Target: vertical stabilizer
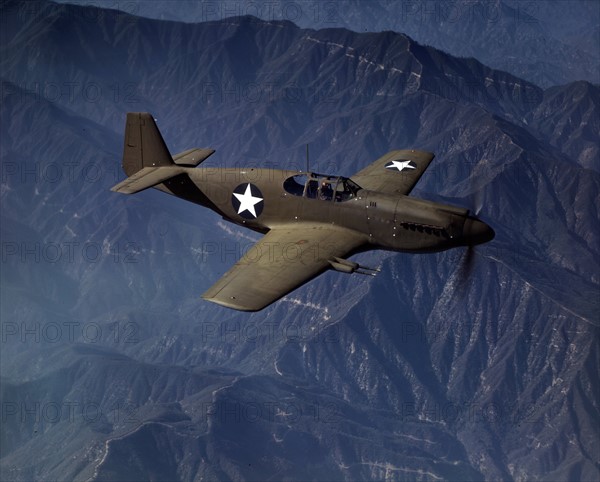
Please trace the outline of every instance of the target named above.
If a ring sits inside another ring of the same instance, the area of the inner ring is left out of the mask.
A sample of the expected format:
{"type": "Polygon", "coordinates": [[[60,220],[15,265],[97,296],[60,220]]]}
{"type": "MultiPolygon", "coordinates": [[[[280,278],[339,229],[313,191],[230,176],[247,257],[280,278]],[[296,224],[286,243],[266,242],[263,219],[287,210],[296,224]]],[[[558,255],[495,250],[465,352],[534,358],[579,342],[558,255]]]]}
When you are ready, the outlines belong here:
{"type": "Polygon", "coordinates": [[[174,165],[173,160],[165,143],[151,114],[147,113],[127,113],[122,166],[127,176],[131,176],[145,167],[151,167],[170,166],[174,165]]]}

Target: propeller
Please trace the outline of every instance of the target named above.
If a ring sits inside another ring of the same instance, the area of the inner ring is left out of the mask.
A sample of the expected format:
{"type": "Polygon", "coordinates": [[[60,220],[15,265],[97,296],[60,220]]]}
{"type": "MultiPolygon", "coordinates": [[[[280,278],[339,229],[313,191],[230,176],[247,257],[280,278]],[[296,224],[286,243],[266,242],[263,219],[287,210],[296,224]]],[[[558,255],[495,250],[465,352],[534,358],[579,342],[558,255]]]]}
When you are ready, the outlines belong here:
{"type": "Polygon", "coordinates": [[[464,291],[467,285],[467,281],[470,279],[474,269],[476,256],[475,246],[489,241],[493,239],[495,234],[492,228],[478,219],[479,213],[482,211],[484,194],[483,185],[483,176],[478,175],[474,172],[471,176],[471,180],[473,185],[471,203],[474,209],[470,210],[470,215],[466,220],[463,229],[463,234],[466,249],[461,259],[458,270],[458,285],[461,291],[464,291]]]}
{"type": "Polygon", "coordinates": [[[478,217],[480,213],[483,206],[483,189],[476,189],[473,194],[473,204],[474,208],[472,211],[475,216],[478,217]]]}
{"type": "Polygon", "coordinates": [[[469,205],[472,206],[471,212],[474,216],[478,217],[483,206],[484,196],[484,188],[486,184],[486,177],[483,171],[487,163],[484,161],[476,164],[468,179],[469,187],[469,205]]]}
{"type": "Polygon", "coordinates": [[[466,293],[466,289],[474,269],[476,253],[473,245],[468,245],[465,250],[460,260],[458,269],[457,274],[457,284],[459,292],[463,297],[466,293]]]}

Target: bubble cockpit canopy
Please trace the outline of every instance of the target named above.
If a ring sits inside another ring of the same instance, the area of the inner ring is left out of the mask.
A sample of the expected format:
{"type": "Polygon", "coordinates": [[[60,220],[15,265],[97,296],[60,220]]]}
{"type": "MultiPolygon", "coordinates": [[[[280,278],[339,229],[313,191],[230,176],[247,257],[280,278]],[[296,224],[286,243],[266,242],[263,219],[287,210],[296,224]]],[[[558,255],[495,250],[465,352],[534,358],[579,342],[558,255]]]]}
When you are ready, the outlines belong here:
{"type": "Polygon", "coordinates": [[[357,193],[361,188],[355,183],[351,179],[339,176],[330,176],[313,173],[302,173],[290,177],[285,180],[283,186],[285,191],[293,195],[328,201],[342,202],[350,200],[356,197],[357,193]]]}

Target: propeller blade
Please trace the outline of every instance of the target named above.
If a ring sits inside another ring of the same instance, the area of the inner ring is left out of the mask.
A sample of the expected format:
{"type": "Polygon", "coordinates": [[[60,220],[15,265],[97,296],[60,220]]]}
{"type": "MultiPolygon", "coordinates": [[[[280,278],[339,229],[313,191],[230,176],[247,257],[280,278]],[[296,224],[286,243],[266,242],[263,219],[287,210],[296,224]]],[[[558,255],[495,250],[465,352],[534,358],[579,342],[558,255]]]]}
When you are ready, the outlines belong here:
{"type": "Polygon", "coordinates": [[[461,296],[465,295],[474,268],[475,262],[475,258],[476,254],[473,246],[467,246],[465,252],[462,257],[458,268],[457,277],[457,285],[459,293],[461,296]]]}
{"type": "Polygon", "coordinates": [[[475,216],[479,216],[480,213],[483,206],[483,189],[479,189],[474,192],[473,200],[474,212],[475,216]]]}

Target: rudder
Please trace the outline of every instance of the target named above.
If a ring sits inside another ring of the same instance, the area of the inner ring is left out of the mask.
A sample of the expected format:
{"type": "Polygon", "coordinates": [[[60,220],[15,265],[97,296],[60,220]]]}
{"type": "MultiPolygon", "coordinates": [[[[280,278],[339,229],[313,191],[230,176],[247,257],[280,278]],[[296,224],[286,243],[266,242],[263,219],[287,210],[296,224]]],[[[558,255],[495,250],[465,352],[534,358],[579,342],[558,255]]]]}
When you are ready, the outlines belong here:
{"type": "Polygon", "coordinates": [[[174,165],[173,160],[156,124],[151,114],[147,113],[127,113],[122,166],[127,176],[131,176],[145,167],[153,167],[170,166],[174,165]]]}

